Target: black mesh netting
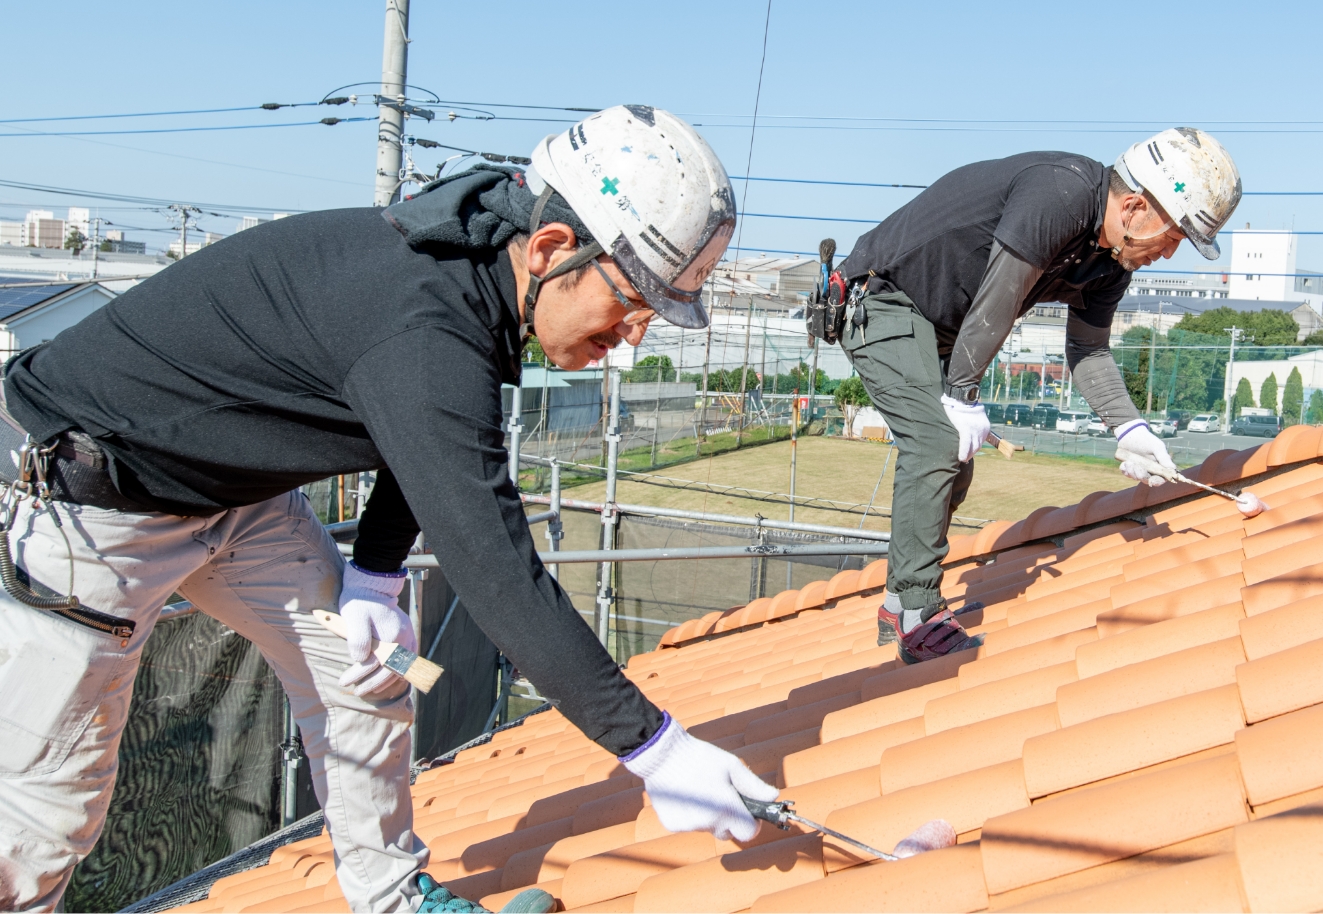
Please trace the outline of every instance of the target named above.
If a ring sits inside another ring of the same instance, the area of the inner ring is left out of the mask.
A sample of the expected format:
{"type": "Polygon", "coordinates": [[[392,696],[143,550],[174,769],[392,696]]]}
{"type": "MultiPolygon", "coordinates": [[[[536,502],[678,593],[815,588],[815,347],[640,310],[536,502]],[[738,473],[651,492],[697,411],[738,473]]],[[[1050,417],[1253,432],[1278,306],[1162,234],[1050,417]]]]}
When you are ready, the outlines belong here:
{"type": "MultiPolygon", "coordinates": [[[[841,570],[861,568],[874,557],[804,556],[791,559],[777,558],[626,562],[616,565],[612,584],[616,597],[610,628],[612,654],[622,663],[635,654],[652,650],[668,628],[711,611],[746,605],[751,600],[832,577],[841,570]]],[[[623,515],[615,544],[621,549],[703,546],[745,546],[760,541],[755,528],[623,515]]],[[[560,565],[560,580],[582,615],[592,624],[597,590],[597,566],[592,564],[560,565]]],[[[562,548],[572,550],[599,548],[601,533],[600,514],[568,510],[562,513],[565,532],[562,548]]],[[[764,530],[763,542],[785,545],[842,542],[842,537],[764,530]]]]}

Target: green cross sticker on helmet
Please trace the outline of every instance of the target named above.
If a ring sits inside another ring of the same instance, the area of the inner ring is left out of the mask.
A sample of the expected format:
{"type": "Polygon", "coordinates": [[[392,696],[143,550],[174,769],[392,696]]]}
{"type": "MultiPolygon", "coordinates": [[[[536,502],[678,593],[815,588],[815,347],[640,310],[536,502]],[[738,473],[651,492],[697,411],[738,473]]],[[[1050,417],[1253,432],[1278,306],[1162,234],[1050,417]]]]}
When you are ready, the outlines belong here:
{"type": "Polygon", "coordinates": [[[1221,255],[1215,235],[1231,218],[1241,198],[1242,185],[1235,163],[1222,145],[1208,134],[1195,128],[1181,127],[1165,130],[1144,142],[1134,144],[1115,161],[1115,171],[1134,192],[1149,192],[1205,259],[1214,260],[1221,255]]]}
{"type": "Polygon", "coordinates": [[[548,136],[534,149],[529,174],[530,189],[544,182],[563,197],[653,311],[669,322],[691,330],[707,326],[709,319],[701,300],[701,288],[724,253],[734,233],[736,210],[731,182],[717,156],[692,127],[669,112],[647,106],[631,105],[609,108],[591,115],[566,131],[548,136]]]}

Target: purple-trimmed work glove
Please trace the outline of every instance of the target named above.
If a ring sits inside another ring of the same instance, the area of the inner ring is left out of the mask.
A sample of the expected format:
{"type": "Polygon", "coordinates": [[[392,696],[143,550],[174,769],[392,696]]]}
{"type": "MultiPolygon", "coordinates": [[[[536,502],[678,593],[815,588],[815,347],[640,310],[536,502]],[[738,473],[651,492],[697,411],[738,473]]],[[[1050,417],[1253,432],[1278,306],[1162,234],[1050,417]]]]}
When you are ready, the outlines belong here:
{"type": "Polygon", "coordinates": [[[741,794],[757,801],[770,802],[777,798],[778,790],[755,776],[738,757],[712,744],[693,737],[668,714],[664,714],[663,725],[646,743],[620,760],[631,773],[643,779],[645,789],[662,825],[671,832],[709,831],[719,840],[749,841],[756,835],[759,825],[740,798],[741,794]]]}
{"type": "MultiPolygon", "coordinates": [[[[1151,430],[1147,422],[1142,419],[1136,419],[1117,427],[1114,431],[1119,446],[1139,456],[1145,457],[1167,468],[1175,470],[1175,466],[1164,443],[1151,430]]],[[[1123,475],[1140,482],[1146,483],[1150,486],[1158,486],[1166,481],[1160,476],[1147,472],[1143,467],[1130,462],[1123,462],[1119,468],[1123,475]]]]}
{"type": "Polygon", "coordinates": [[[414,652],[417,648],[416,637],[408,616],[398,607],[397,600],[407,578],[406,571],[386,574],[365,571],[351,561],[345,567],[339,605],[339,612],[348,630],[348,653],[354,662],[339,679],[340,687],[352,690],[359,698],[392,686],[402,677],[380,664],[371,649],[372,638],[385,642],[394,642],[414,652]]]}

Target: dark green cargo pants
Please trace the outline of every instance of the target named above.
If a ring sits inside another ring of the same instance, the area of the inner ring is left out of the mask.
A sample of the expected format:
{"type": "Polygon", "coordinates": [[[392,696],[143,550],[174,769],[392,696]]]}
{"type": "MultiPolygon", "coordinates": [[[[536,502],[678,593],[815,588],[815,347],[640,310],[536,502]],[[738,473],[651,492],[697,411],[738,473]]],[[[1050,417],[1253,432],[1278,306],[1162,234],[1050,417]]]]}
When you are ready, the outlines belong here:
{"type": "Polygon", "coordinates": [[[904,609],[919,609],[940,599],[941,563],[949,551],[947,532],[951,516],[964,499],[973,477],[973,461],[963,464],[958,461],[958,436],[940,402],[945,374],[932,325],[912,307],[910,299],[902,293],[871,295],[863,300],[867,323],[860,329],[848,322],[840,343],[856,369],[876,408],[885,417],[895,441],[897,456],[892,506],[892,529],[888,560],[887,591],[898,595],[904,609]]]}

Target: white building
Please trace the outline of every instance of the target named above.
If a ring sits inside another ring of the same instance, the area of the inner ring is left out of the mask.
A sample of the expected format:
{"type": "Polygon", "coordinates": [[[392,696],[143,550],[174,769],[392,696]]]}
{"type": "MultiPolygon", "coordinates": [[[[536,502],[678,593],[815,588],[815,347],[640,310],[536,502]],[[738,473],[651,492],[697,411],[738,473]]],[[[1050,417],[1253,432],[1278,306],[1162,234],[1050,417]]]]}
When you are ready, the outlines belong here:
{"type": "Polygon", "coordinates": [[[24,223],[15,221],[0,221],[0,246],[7,245],[16,247],[22,246],[26,232],[24,223]]]}
{"type": "Polygon", "coordinates": [[[0,246],[0,277],[4,277],[4,284],[47,280],[81,282],[96,280],[116,293],[122,292],[146,277],[162,270],[172,262],[163,256],[95,251],[89,245],[79,255],[70,250],[45,250],[40,248],[0,246]]]}
{"type": "Polygon", "coordinates": [[[1203,273],[1185,276],[1141,272],[1134,274],[1126,294],[1131,295],[1156,295],[1180,298],[1229,298],[1229,273],[1203,273]]]}
{"type": "Polygon", "coordinates": [[[97,282],[75,283],[0,289],[0,357],[6,358],[19,351],[53,338],[60,332],[77,323],[115,298],[116,293],[97,282]]]}
{"type": "Polygon", "coordinates": [[[67,214],[66,225],[66,233],[72,229],[76,229],[86,238],[91,239],[91,218],[89,209],[80,207],[70,207],[67,214]]]}
{"type": "Polygon", "coordinates": [[[66,233],[64,220],[56,219],[51,211],[39,210],[28,211],[23,224],[20,242],[22,246],[59,249],[63,247],[66,233]]]}
{"type": "Polygon", "coordinates": [[[1256,404],[1258,404],[1263,383],[1269,375],[1275,375],[1278,386],[1278,408],[1280,412],[1285,385],[1293,369],[1298,369],[1301,375],[1306,399],[1313,390],[1323,389],[1323,351],[1313,351],[1282,360],[1266,361],[1237,361],[1233,364],[1228,390],[1235,391],[1241,379],[1248,380],[1256,404]]]}

